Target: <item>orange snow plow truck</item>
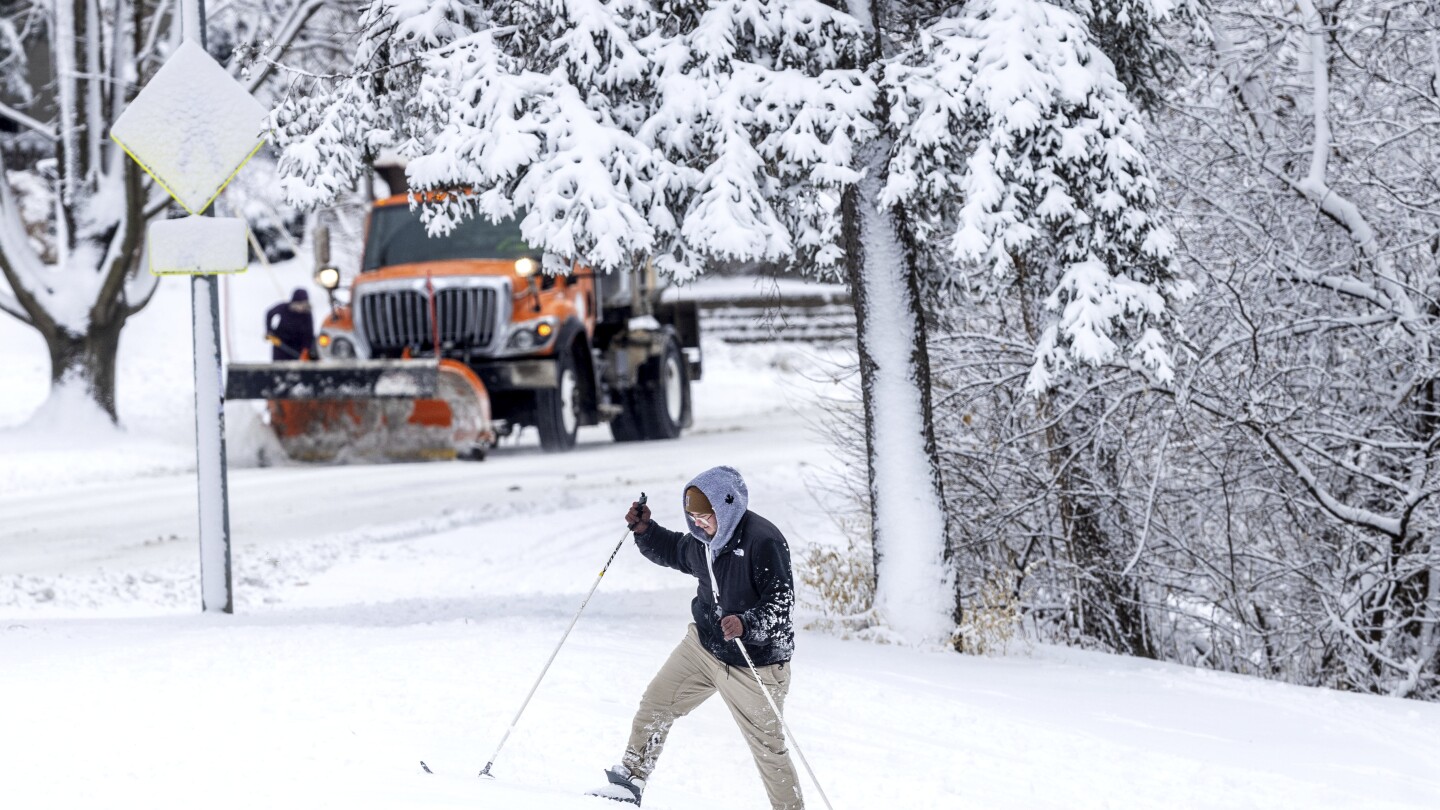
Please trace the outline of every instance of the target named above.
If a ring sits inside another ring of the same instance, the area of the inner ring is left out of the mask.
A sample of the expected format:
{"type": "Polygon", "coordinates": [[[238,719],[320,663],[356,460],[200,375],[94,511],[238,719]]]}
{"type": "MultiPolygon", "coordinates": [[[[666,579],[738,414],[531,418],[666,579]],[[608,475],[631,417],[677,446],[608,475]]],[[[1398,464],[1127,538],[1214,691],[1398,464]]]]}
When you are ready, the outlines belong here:
{"type": "Polygon", "coordinates": [[[340,273],[329,265],[328,232],[316,233],[317,280],[331,292],[332,312],[321,325],[317,360],[230,365],[225,389],[228,399],[267,399],[271,427],[288,455],[299,460],[482,458],[500,437],[533,425],[546,452],[573,449],[579,426],[607,423],[616,442],[675,438],[690,422],[690,383],[702,374],[695,302],[663,304],[651,266],[608,275],[574,263],[558,262],[564,274],[544,273],[544,256],[524,243],[516,220],[496,224],[482,218],[465,221],[445,237],[431,237],[403,194],[375,203],[369,215],[360,271],[350,286],[348,298],[335,302],[340,273]]]}

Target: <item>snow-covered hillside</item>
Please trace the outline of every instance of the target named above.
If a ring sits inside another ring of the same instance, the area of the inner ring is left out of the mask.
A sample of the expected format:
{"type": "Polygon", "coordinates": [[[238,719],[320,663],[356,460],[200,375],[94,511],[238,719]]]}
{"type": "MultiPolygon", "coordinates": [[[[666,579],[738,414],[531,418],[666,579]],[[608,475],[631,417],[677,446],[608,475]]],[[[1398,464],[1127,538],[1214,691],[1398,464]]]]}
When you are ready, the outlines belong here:
{"type": "MultiPolygon", "coordinates": [[[[624,529],[620,516],[640,490],[648,492],[661,523],[679,523],[679,487],[698,470],[721,462],[738,467],[750,481],[751,506],[784,529],[799,559],[811,545],[840,543],[825,473],[837,463],[816,430],[821,395],[843,393],[812,348],[707,344],[707,379],[696,387],[697,430],[673,442],[613,445],[604,429],[587,429],[571,456],[542,455],[530,440],[503,447],[483,463],[327,467],[257,466],[264,438],[248,404],[231,404],[231,517],[238,610],[235,616],[199,615],[186,283],[167,279],[155,303],[125,334],[119,376],[123,434],[75,420],[75,407],[25,422],[47,394],[43,345],[12,320],[0,319],[0,806],[22,808],[609,808],[583,794],[618,758],[639,693],[685,630],[693,584],[646,561],[627,543],[494,766],[495,780],[475,779],[624,529]]],[[[1428,808],[1440,807],[1440,706],[1328,692],[1073,650],[1016,645],[1007,657],[983,658],[870,644],[809,631],[800,633],[788,720],[836,810],[903,808],[1428,808]]],[[[765,794],[725,707],[715,700],[676,725],[644,806],[672,810],[763,808],[765,794]]],[[[296,283],[296,269],[253,273],[230,282],[231,356],[261,357],[260,312],[296,283]]],[[[807,782],[808,807],[824,806],[807,782]]]]}

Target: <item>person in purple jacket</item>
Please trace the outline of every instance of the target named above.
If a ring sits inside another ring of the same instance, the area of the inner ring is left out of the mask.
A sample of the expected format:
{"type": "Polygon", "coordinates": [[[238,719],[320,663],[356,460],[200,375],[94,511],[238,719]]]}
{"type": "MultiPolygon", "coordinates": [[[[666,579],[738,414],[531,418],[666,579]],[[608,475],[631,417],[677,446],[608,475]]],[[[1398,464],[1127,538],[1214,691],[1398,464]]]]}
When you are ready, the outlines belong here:
{"type": "Polygon", "coordinates": [[[635,716],[621,763],[605,771],[609,784],[592,794],[638,805],[673,723],[717,692],[725,702],[749,746],[773,810],[801,810],[803,803],[798,778],[785,743],[783,726],[752,675],[736,640],[743,644],[762,682],[781,709],[790,684],[790,660],[795,646],[792,614],[795,593],[788,544],[775,524],[748,510],[748,490],[738,470],[720,465],[697,475],[682,494],[688,532],[673,532],[653,522],[648,506],[635,502],[625,517],[641,553],[653,562],[697,578],[698,590],[691,604],[693,622],[680,643],[646,689],[635,716]]]}
{"type": "Polygon", "coordinates": [[[307,290],[296,288],[289,301],[280,303],[270,309],[266,315],[267,340],[272,343],[272,360],[299,360],[308,351],[308,359],[315,360],[319,358],[312,315],[307,290]]]}

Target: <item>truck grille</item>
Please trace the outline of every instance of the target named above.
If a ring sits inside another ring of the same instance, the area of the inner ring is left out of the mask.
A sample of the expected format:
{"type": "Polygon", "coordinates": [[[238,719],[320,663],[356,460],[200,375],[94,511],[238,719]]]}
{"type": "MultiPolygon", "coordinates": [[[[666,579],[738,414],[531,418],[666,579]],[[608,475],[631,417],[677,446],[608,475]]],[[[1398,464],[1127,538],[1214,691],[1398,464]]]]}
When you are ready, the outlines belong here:
{"type": "MultiPolygon", "coordinates": [[[[397,355],[407,347],[414,353],[433,353],[433,336],[427,294],[413,290],[389,290],[366,293],[359,300],[359,325],[374,356],[397,355]]],[[[445,348],[479,350],[487,349],[495,339],[498,326],[498,295],[496,290],[488,288],[437,289],[435,305],[441,343],[445,348]]]]}

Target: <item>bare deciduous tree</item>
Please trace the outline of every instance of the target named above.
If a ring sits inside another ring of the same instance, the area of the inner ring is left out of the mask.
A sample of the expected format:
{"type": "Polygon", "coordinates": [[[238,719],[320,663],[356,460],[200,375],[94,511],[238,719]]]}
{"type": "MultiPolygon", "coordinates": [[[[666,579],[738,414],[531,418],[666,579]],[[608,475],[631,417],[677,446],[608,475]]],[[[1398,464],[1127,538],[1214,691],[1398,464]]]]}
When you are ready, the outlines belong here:
{"type": "MultiPolygon", "coordinates": [[[[169,200],[108,137],[108,128],[175,43],[178,4],[143,0],[63,0],[54,4],[34,1],[10,5],[0,18],[0,61],[5,79],[0,91],[0,120],[9,124],[0,135],[0,270],[6,285],[0,287],[0,310],[35,328],[44,337],[51,359],[52,392],[72,385],[115,420],[115,365],[120,333],[128,319],[145,307],[156,288],[155,279],[137,273],[146,222],[163,212],[169,200]]],[[[326,7],[320,0],[297,0],[283,3],[235,2],[211,12],[226,40],[271,31],[266,53],[274,57],[302,38],[306,25],[326,7]]],[[[253,92],[270,73],[268,62],[246,79],[253,92]]]]}

